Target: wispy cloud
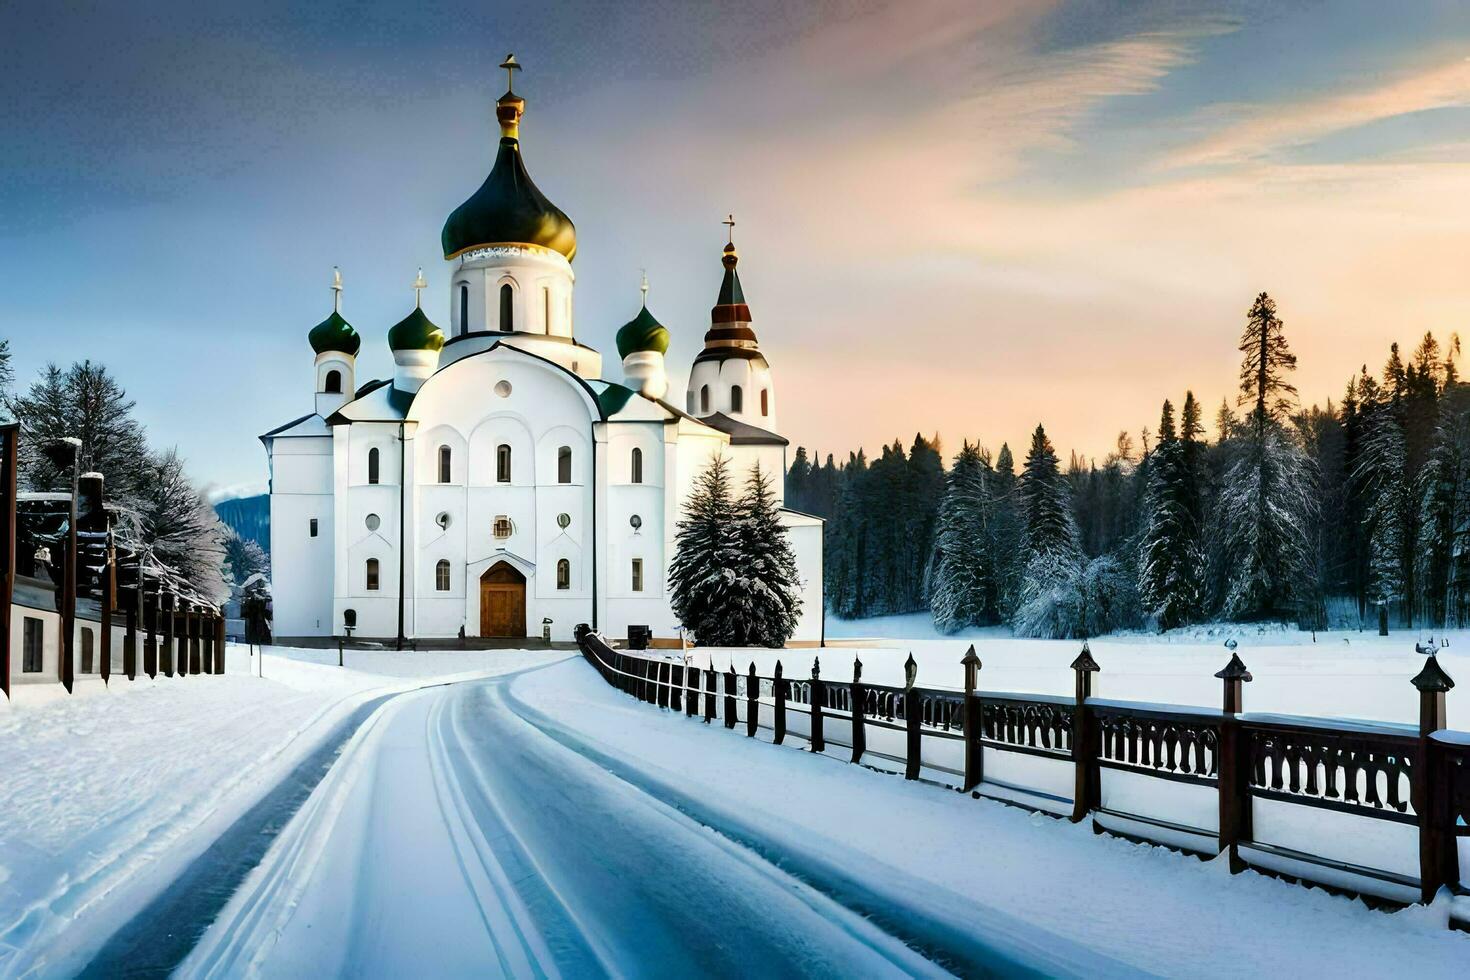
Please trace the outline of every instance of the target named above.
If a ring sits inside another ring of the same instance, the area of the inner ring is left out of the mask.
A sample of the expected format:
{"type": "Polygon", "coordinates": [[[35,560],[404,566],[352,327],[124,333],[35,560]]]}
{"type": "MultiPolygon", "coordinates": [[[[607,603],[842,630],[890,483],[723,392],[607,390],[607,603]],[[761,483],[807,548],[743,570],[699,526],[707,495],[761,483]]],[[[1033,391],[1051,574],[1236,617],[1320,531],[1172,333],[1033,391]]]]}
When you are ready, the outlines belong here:
{"type": "Polygon", "coordinates": [[[1159,166],[1164,169],[1239,163],[1264,156],[1281,149],[1307,145],[1332,134],[1375,122],[1420,111],[1470,105],[1470,59],[1458,54],[1452,58],[1373,84],[1354,86],[1345,91],[1331,91],[1288,103],[1210,108],[1207,113],[1215,117],[1222,112],[1239,120],[1222,126],[1209,135],[1164,157],[1159,166]]]}

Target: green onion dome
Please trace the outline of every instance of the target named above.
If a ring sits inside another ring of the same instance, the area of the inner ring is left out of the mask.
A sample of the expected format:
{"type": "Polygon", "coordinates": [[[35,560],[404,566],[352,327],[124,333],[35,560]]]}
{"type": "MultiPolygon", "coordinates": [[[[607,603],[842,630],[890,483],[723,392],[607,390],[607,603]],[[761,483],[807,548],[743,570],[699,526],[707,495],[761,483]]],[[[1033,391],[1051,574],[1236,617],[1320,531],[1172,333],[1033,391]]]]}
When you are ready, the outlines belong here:
{"type": "Polygon", "coordinates": [[[388,340],[390,348],[394,351],[407,350],[421,350],[440,351],[445,343],[445,336],[441,329],[431,322],[420,308],[416,307],[410,314],[388,330],[388,340]]]}
{"type": "Polygon", "coordinates": [[[518,124],[525,101],[508,91],[496,106],[503,134],[494,166],[482,185],[472,196],[451,213],[443,228],[441,241],[445,258],[450,259],[473,248],[497,245],[528,245],[554,250],[572,261],[576,252],[576,232],[572,221],[540,192],[530,178],[520,152],[518,124]]]}
{"type": "Polygon", "coordinates": [[[331,351],[356,356],[361,346],[361,339],[355,330],[335,309],[332,314],[309,332],[308,339],[315,353],[320,354],[331,351]]]}
{"type": "Polygon", "coordinates": [[[616,343],[620,357],[625,358],[632,352],[652,351],[663,355],[667,351],[670,341],[669,331],[658,322],[644,304],[637,316],[619,329],[616,335],[616,343]]]}

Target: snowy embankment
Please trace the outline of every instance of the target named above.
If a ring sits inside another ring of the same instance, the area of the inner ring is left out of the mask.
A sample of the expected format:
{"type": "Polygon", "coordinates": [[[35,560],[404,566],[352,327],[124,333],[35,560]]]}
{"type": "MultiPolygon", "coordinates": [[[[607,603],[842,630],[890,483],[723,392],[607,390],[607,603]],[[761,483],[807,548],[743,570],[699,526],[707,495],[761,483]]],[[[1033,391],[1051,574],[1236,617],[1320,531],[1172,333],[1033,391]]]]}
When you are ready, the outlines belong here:
{"type": "MultiPolygon", "coordinates": [[[[1423,667],[1424,657],[1415,652],[1416,641],[1448,639],[1450,645],[1438,654],[1439,665],[1461,685],[1447,697],[1450,728],[1470,729],[1470,631],[1396,631],[1387,638],[1356,630],[1313,633],[1271,626],[1220,624],[1162,634],[1125,634],[1094,638],[1088,643],[1101,669],[1093,678],[1093,695],[1100,698],[1219,708],[1222,683],[1213,676],[1230,659],[1224,641],[1235,638],[1238,653],[1255,678],[1244,689],[1245,711],[1418,724],[1419,696],[1409,681],[1423,667]]],[[[766,675],[779,657],[787,677],[808,676],[814,654],[820,654],[822,676],[830,681],[851,680],[854,656],[862,661],[865,682],[902,687],[904,661],[911,651],[919,667],[918,683],[925,687],[960,689],[964,685],[960,660],[973,643],[982,662],[978,686],[984,691],[1071,696],[1075,678],[1069,666],[1081,647],[1081,641],[1014,638],[1003,628],[978,630],[947,637],[936,634],[926,613],[855,621],[828,619],[827,639],[834,647],[818,651],[713,651],[715,665],[744,671],[753,659],[766,675]]]]}
{"type": "Polygon", "coordinates": [[[630,769],[649,792],[698,800],[699,818],[719,829],[742,827],[768,860],[796,865],[816,861],[843,869],[853,882],[879,894],[901,889],[917,916],[969,922],[975,933],[1004,928],[1007,941],[1045,949],[1048,935],[1062,937],[1139,971],[1176,976],[1268,976],[1303,968],[1337,976],[1394,976],[1412,962],[1417,977],[1463,977],[1470,968],[1470,937],[1445,929],[1447,909],[1414,907],[1394,914],[1371,911],[1362,902],[1248,873],[1231,876],[1224,858],[1205,862],[1164,849],[1093,834],[1089,828],[890,776],[791,746],[778,747],[635,701],[612,690],[585,664],[568,663],[514,678],[510,695],[549,722],[630,769]]]}
{"type": "Polygon", "coordinates": [[[566,655],[528,652],[347,653],[347,669],[336,667],[336,652],[269,648],[262,679],[253,675],[260,663],[242,648],[230,647],[227,675],[122,682],[100,697],[64,699],[0,712],[0,953],[0,975],[73,973],[109,934],[159,892],[226,827],[315,749],[332,729],[363,702],[382,695],[462,677],[487,676],[566,655]]]}

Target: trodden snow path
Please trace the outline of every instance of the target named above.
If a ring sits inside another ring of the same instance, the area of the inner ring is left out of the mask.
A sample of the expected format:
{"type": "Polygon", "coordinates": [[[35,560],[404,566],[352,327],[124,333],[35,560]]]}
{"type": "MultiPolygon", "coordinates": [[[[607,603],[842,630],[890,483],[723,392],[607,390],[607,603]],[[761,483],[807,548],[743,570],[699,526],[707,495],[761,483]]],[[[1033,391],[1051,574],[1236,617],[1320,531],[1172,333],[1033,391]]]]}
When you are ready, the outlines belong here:
{"type": "MultiPolygon", "coordinates": [[[[949,922],[930,922],[923,910],[892,905],[881,893],[830,880],[819,866],[785,871],[746,843],[640,786],[636,775],[610,771],[518,703],[505,678],[432,689],[394,699],[365,727],[179,970],[180,976],[587,976],[591,975],[830,976],[939,975],[949,972],[922,953],[966,975],[994,969],[1025,975],[1032,967],[949,922]],[[856,910],[843,901],[861,894],[856,910]]],[[[1034,948],[1035,972],[1119,976],[1119,965],[1053,937],[1034,948]]]]}

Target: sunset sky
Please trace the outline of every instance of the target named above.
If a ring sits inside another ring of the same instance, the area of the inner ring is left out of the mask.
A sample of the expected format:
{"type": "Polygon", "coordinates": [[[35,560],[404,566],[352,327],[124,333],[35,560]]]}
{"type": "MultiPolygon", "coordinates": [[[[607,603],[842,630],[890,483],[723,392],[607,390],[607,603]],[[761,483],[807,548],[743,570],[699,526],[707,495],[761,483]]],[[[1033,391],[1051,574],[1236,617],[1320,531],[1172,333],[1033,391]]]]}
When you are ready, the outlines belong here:
{"type": "Polygon", "coordinates": [[[447,267],[438,248],[442,222],[490,169],[506,51],[522,62],[524,158],[539,187],[578,225],[576,336],[604,352],[608,377],[621,379],[612,334],[637,311],[640,269],[648,269],[651,308],[674,333],[669,372],[679,393],[718,290],[724,214],[734,212],[744,288],[780,391],[782,428],[795,444],[835,453],[938,430],[952,452],[964,437],[1016,446],[1040,420],[1063,453],[1105,454],[1120,428],[1156,427],[1160,400],[1192,388],[1211,410],[1234,389],[1238,335],[1254,294],[1271,291],[1301,365],[1296,381],[1307,401],[1336,398],[1360,363],[1379,369],[1391,342],[1470,329],[1470,3],[789,3],[363,3],[7,3],[0,19],[0,335],[11,339],[22,384],[47,360],[100,359],[123,380],[157,445],[178,444],[199,481],[234,488],[264,485],[267,461],[256,435],[311,410],[312,356],[305,333],[331,310],[331,266],[342,267],[345,315],[364,337],[358,382],[391,373],[385,330],[412,308],[415,268],[425,267],[427,314],[447,325],[447,267]]]}

